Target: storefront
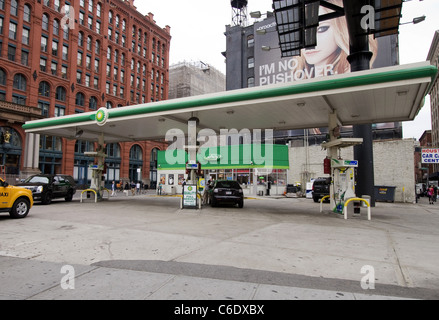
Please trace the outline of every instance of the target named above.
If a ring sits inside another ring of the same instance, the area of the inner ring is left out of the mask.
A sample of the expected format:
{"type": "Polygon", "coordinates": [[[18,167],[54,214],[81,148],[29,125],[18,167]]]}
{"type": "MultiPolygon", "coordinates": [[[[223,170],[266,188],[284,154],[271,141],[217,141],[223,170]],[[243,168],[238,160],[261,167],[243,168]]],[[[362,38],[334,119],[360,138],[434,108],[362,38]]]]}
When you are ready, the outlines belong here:
{"type": "MultiPolygon", "coordinates": [[[[266,195],[269,188],[270,195],[282,195],[285,191],[289,166],[288,150],[288,146],[284,145],[238,145],[234,146],[201,148],[196,158],[201,165],[201,175],[206,181],[211,180],[236,180],[240,183],[244,190],[245,195],[266,195]]],[[[187,153],[181,150],[168,151],[158,151],[158,169],[159,183],[158,188],[161,186],[163,192],[167,194],[181,193],[183,180],[187,178],[185,167],[188,157],[187,153]]]]}

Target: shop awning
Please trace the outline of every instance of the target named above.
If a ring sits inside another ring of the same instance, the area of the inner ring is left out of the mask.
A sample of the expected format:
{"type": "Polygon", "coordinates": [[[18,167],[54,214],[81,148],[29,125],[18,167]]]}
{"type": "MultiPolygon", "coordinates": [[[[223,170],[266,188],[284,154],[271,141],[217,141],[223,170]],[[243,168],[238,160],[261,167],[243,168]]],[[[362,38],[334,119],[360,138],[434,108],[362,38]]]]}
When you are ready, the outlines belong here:
{"type": "Polygon", "coordinates": [[[413,120],[421,109],[430,84],[438,69],[427,62],[414,64],[375,69],[290,83],[236,90],[112,109],[107,109],[60,117],[26,122],[23,127],[27,133],[35,133],[77,139],[95,141],[103,134],[106,143],[163,139],[169,129],[179,129],[186,133],[188,119],[194,116],[200,118],[198,129],[209,128],[218,133],[222,129],[268,129],[283,130],[322,127],[328,126],[328,114],[336,110],[340,125],[346,125],[406,121],[413,120]]]}

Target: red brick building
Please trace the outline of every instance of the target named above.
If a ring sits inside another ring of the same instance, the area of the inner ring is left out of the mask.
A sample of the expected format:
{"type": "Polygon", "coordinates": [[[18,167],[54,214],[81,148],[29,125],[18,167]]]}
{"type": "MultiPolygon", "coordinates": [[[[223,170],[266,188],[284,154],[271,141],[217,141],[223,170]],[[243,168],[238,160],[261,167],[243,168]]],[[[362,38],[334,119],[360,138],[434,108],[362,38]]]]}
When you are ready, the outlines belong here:
{"type": "MultiPolygon", "coordinates": [[[[151,13],[145,16],[138,12],[132,0],[0,0],[0,165],[7,174],[22,177],[38,170],[47,173],[63,173],[73,175],[79,184],[86,184],[91,179],[87,168],[95,159],[84,155],[84,151],[94,151],[96,146],[85,141],[43,136],[26,135],[21,127],[26,121],[40,118],[61,116],[97,110],[101,107],[114,108],[168,99],[169,69],[170,27],[160,28],[155,22],[151,13]]],[[[107,180],[141,180],[149,184],[155,180],[155,152],[167,148],[163,142],[146,141],[142,142],[107,145],[107,180]]]]}

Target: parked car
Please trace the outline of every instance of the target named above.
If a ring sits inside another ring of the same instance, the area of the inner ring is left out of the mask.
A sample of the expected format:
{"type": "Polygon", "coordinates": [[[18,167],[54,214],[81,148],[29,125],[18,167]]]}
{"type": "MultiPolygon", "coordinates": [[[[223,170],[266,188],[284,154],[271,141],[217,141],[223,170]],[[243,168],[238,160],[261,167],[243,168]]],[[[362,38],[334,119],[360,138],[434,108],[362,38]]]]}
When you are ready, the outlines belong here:
{"type": "Polygon", "coordinates": [[[56,174],[39,174],[28,177],[24,182],[17,185],[23,187],[32,191],[33,199],[35,201],[40,201],[44,204],[50,204],[53,199],[59,198],[63,198],[67,201],[71,201],[77,189],[76,184],[72,176],[66,175],[56,174]]]}
{"type": "Polygon", "coordinates": [[[19,187],[10,185],[4,180],[0,178],[0,212],[9,212],[10,217],[15,219],[24,218],[28,215],[29,211],[33,205],[33,200],[32,193],[28,190],[24,188],[19,187]]]}
{"type": "Polygon", "coordinates": [[[294,197],[294,198],[298,197],[302,197],[303,195],[302,190],[301,192],[301,187],[296,185],[290,184],[289,183],[286,187],[285,194],[286,197],[294,197]]]}
{"type": "Polygon", "coordinates": [[[244,200],[243,191],[238,181],[234,180],[216,180],[213,185],[209,192],[209,202],[213,208],[219,204],[227,203],[228,204],[237,204],[239,208],[242,208],[244,204],[244,200]]]}
{"type": "MultiPolygon", "coordinates": [[[[330,195],[330,190],[331,178],[329,177],[318,177],[320,178],[315,179],[313,183],[312,191],[312,195],[314,202],[319,202],[320,199],[325,196],[330,195]]],[[[328,199],[325,201],[329,201],[329,197],[328,199]]]]}

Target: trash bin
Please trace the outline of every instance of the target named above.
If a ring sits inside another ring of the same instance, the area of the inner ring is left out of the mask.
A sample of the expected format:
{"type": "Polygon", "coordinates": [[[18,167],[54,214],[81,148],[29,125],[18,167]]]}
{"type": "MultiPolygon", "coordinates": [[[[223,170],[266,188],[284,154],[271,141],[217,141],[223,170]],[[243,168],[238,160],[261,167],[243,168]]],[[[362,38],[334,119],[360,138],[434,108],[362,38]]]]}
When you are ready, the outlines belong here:
{"type": "Polygon", "coordinates": [[[175,195],[176,193],[176,188],[173,186],[171,186],[171,195],[175,195]]]}
{"type": "Polygon", "coordinates": [[[395,194],[395,186],[375,186],[374,191],[375,197],[375,201],[388,202],[394,202],[395,194]]]}

